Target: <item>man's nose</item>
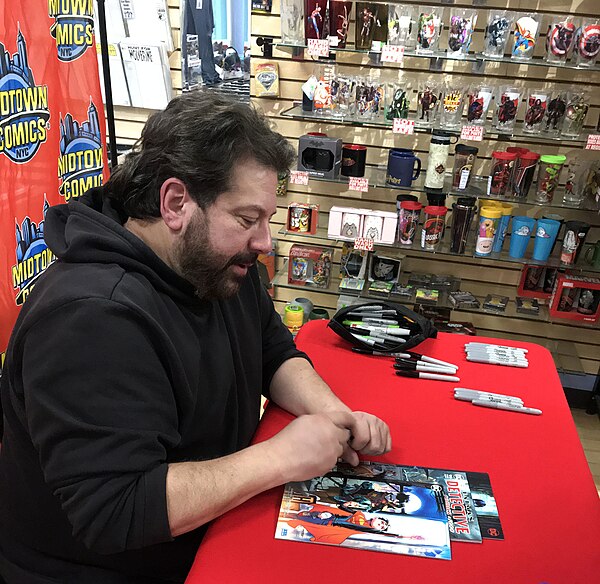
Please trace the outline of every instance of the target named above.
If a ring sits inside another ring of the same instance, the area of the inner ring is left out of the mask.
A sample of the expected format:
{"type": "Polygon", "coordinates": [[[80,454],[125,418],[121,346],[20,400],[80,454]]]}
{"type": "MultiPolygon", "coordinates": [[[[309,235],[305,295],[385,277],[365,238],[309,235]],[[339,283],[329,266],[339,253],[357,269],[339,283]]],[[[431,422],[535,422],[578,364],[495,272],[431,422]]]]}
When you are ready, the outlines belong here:
{"type": "Polygon", "coordinates": [[[269,221],[264,221],[259,224],[256,232],[253,236],[250,245],[252,251],[258,253],[266,254],[272,251],[272,242],[271,229],[269,221]]]}

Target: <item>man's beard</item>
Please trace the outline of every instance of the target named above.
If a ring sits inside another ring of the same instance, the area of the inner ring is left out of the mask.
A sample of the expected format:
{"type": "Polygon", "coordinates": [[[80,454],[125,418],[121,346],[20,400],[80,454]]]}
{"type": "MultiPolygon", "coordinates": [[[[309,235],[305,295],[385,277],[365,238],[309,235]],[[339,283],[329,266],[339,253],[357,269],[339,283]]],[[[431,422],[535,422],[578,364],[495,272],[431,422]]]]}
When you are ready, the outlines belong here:
{"type": "Polygon", "coordinates": [[[235,273],[230,269],[234,264],[253,264],[257,259],[257,253],[239,253],[229,258],[215,251],[210,242],[208,232],[208,221],[201,215],[201,211],[197,210],[186,230],[176,251],[176,259],[181,276],[190,282],[196,289],[196,296],[205,299],[226,299],[237,293],[245,277],[235,273]]]}

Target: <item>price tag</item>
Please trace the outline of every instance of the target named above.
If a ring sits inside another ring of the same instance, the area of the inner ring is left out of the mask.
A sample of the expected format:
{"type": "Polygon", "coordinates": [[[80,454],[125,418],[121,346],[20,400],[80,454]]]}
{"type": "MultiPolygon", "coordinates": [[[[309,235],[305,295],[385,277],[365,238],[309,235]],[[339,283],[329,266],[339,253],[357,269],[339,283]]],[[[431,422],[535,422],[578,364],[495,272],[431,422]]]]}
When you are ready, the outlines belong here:
{"type": "Polygon", "coordinates": [[[369,188],[368,179],[364,177],[349,177],[349,189],[352,190],[362,192],[368,192],[369,188]]]}
{"type": "Polygon", "coordinates": [[[594,150],[600,150],[600,135],[589,135],[587,141],[585,148],[587,149],[594,150]]]}
{"type": "Polygon", "coordinates": [[[135,17],[133,5],[133,0],[120,0],[121,8],[123,19],[128,20],[134,19],[135,17]]]}
{"type": "Polygon", "coordinates": [[[307,171],[303,171],[291,170],[290,173],[290,183],[295,184],[304,185],[308,185],[309,179],[309,175],[307,171]]]}
{"type": "Polygon", "coordinates": [[[308,51],[309,55],[319,57],[329,57],[330,49],[329,39],[308,39],[308,51]]]}
{"type": "Polygon", "coordinates": [[[390,62],[401,63],[403,62],[405,47],[397,45],[383,45],[381,53],[381,62],[390,62]]]}
{"type": "Polygon", "coordinates": [[[409,120],[400,118],[394,118],[393,123],[393,133],[406,134],[414,134],[415,123],[413,120],[409,120]]]}
{"type": "Polygon", "coordinates": [[[354,249],[362,251],[374,251],[374,240],[370,238],[357,238],[354,242],[354,249]]]}
{"type": "Polygon", "coordinates": [[[459,190],[461,190],[465,189],[470,175],[470,170],[462,169],[460,177],[459,190]]]}
{"type": "Polygon", "coordinates": [[[461,140],[481,141],[483,140],[484,126],[478,126],[472,125],[474,126],[463,126],[461,132],[461,140]]]}

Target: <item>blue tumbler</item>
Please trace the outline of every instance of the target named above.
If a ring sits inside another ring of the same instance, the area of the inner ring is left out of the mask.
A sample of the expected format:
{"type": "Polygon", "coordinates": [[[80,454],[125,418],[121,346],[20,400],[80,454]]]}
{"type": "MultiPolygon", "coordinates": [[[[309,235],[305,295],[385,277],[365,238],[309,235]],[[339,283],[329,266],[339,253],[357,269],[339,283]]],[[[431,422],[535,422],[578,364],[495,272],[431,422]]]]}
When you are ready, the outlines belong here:
{"type": "Polygon", "coordinates": [[[548,219],[539,219],[537,223],[536,234],[534,241],[533,259],[542,262],[547,261],[555,241],[561,225],[559,221],[548,219]]]}
{"type": "Polygon", "coordinates": [[[509,256],[516,259],[523,258],[525,254],[530,238],[531,234],[534,230],[536,221],[532,218],[525,216],[516,216],[512,218],[512,231],[510,239],[509,252],[509,256]]]}

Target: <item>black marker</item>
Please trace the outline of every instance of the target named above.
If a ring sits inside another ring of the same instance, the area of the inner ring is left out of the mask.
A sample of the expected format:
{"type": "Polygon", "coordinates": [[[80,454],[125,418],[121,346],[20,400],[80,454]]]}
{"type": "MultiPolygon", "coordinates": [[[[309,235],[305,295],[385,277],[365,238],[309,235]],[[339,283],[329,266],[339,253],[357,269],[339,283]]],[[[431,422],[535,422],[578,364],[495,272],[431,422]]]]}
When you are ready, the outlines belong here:
{"type": "Polygon", "coordinates": [[[456,382],[460,381],[460,377],[439,374],[433,373],[429,373],[413,371],[395,371],[396,375],[404,377],[414,378],[435,380],[456,382]]]}

